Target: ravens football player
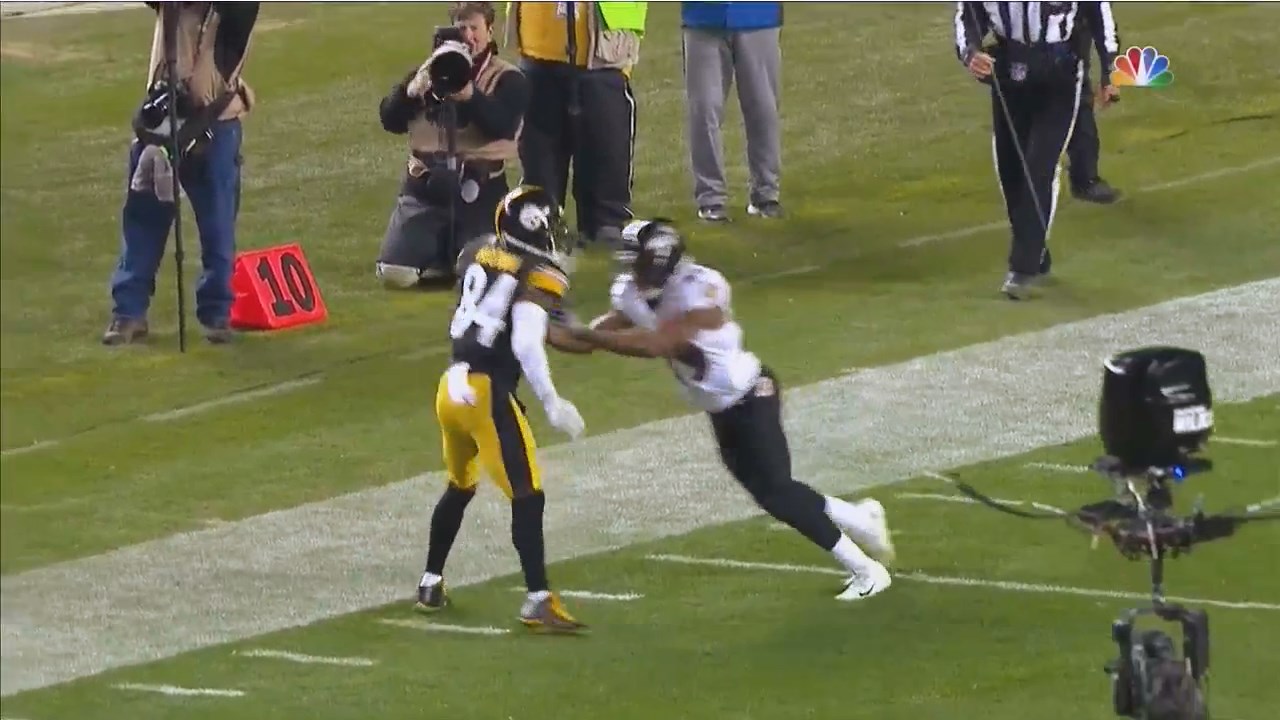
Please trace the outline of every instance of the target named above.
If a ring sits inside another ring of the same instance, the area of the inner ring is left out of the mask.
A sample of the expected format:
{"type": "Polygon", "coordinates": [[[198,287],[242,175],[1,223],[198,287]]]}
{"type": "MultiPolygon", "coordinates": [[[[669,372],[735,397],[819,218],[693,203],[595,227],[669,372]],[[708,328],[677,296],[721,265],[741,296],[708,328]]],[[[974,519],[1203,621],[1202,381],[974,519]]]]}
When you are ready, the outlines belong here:
{"type": "MultiPolygon", "coordinates": [[[[457,262],[459,298],[448,329],[453,351],[450,365],[439,382],[435,407],[443,438],[443,456],[449,484],[432,515],[426,568],[418,589],[418,607],[425,611],[437,610],[449,604],[442,572],[467,506],[474,496],[481,466],[512,503],[512,538],[523,570],[528,596],[520,611],[520,621],[531,627],[554,630],[574,630],[584,627],[567,612],[558,596],[549,589],[544,557],[543,516],[545,502],[533,436],[523,406],[514,394],[522,376],[542,404],[551,425],[575,438],[584,431],[584,422],[574,404],[561,397],[552,380],[543,341],[549,337],[548,314],[557,310],[567,291],[566,258],[559,252],[565,231],[559,206],[544,189],[526,184],[509,191],[495,210],[495,235],[478,238],[465,246],[457,262]]],[[[549,335],[552,342],[563,329],[558,328],[549,335]]]]}
{"type": "Polygon", "coordinates": [[[791,458],[781,419],[781,389],[776,376],[743,346],[743,331],[732,315],[729,283],[718,271],[687,258],[685,240],[668,220],[634,221],[624,231],[618,258],[626,270],[616,278],[611,290],[611,310],[587,327],[569,327],[570,335],[584,344],[626,356],[666,359],[690,404],[708,413],[722,462],[760,507],[830,553],[852,574],[836,598],[854,601],[880,593],[891,584],[891,576],[882,563],[863,552],[861,545],[878,558],[889,560],[893,551],[882,505],[871,498],[857,503],[823,495],[792,477],[791,458]]]}

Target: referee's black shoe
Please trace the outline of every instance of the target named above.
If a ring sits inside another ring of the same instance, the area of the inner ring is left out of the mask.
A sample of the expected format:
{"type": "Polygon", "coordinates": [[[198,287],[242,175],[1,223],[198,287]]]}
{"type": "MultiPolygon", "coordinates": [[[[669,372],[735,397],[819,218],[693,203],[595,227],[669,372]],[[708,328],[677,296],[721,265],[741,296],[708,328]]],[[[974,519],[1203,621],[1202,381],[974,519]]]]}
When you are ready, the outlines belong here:
{"type": "Polygon", "coordinates": [[[1111,186],[1104,180],[1099,177],[1086,184],[1073,184],[1071,190],[1072,196],[1079,200],[1103,205],[1112,204],[1119,200],[1120,192],[1111,186]]]}

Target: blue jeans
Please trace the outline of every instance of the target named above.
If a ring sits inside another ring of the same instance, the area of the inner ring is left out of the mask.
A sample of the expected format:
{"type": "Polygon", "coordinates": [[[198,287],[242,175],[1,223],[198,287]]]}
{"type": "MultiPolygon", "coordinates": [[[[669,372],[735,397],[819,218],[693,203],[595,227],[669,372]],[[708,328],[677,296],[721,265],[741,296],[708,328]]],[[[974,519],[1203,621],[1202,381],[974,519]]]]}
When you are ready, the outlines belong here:
{"type": "MultiPolygon", "coordinates": [[[[185,159],[181,166],[180,178],[198,227],[203,271],[196,289],[196,317],[205,326],[224,326],[228,320],[233,299],[231,281],[235,252],[235,223],[239,208],[242,129],[240,120],[226,120],[213,124],[213,138],[199,155],[185,159]]],[[[110,281],[116,318],[144,319],[156,285],[156,275],[163,258],[174,215],[173,204],[162,202],[152,193],[127,190],[122,216],[122,248],[120,258],[110,281]]],[[[136,168],[144,146],[136,140],[131,147],[126,187],[136,168]]]]}

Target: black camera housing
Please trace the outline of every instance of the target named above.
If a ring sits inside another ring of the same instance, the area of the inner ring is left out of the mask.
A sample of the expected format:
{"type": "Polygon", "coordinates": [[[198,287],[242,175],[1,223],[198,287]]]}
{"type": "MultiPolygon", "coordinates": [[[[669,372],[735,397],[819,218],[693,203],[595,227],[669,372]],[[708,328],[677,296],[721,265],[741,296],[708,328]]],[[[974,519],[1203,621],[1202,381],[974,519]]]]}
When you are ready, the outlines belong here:
{"type": "Polygon", "coordinates": [[[1120,717],[1141,718],[1147,710],[1151,687],[1151,671],[1157,663],[1172,662],[1186,666],[1186,671],[1201,689],[1209,668],[1209,627],[1207,614],[1199,610],[1188,610],[1177,605],[1161,604],[1154,608],[1129,610],[1112,624],[1112,638],[1118,648],[1118,657],[1106,666],[1105,670],[1113,679],[1113,711],[1120,717]],[[1180,624],[1182,632],[1181,658],[1167,634],[1154,630],[1144,631],[1134,638],[1134,623],[1137,617],[1144,614],[1153,614],[1166,622],[1180,624]]]}
{"type": "Polygon", "coordinates": [[[1116,354],[1104,363],[1105,372],[1099,410],[1100,434],[1107,454],[1134,471],[1151,467],[1171,467],[1186,462],[1189,456],[1201,450],[1213,430],[1212,394],[1208,383],[1205,357],[1197,351],[1167,346],[1154,346],[1116,354]]]}

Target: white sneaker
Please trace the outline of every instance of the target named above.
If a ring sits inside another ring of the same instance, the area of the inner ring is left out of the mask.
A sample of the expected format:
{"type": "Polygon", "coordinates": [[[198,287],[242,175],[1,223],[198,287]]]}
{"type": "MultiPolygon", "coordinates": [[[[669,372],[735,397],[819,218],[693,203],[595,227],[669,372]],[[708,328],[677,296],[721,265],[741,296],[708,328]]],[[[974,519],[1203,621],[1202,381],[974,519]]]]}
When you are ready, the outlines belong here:
{"type": "Polygon", "coordinates": [[[839,601],[854,601],[863,600],[883,592],[891,585],[892,580],[889,571],[882,565],[878,563],[873,563],[866,572],[853,575],[848,580],[843,591],[835,597],[839,601]]]}

